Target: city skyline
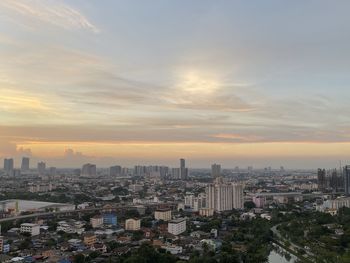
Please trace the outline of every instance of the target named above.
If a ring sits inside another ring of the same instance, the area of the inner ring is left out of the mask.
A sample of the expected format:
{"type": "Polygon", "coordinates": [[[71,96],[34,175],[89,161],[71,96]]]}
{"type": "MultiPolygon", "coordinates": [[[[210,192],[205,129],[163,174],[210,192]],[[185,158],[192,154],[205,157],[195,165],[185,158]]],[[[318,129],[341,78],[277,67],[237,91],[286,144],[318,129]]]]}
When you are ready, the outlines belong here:
{"type": "Polygon", "coordinates": [[[43,160],[48,166],[76,167],[89,162],[102,166],[160,163],[174,167],[182,156],[192,168],[207,167],[216,162],[227,168],[238,166],[302,168],[337,167],[340,159],[346,165],[350,155],[350,108],[348,104],[350,95],[348,70],[350,58],[348,47],[350,43],[348,8],[350,3],[344,2],[335,3],[314,1],[281,3],[277,1],[223,1],[215,4],[210,1],[155,1],[151,4],[123,1],[105,1],[103,5],[92,1],[54,1],[5,0],[0,2],[0,94],[0,160],[13,157],[18,167],[23,156],[30,157],[33,164],[43,160]]]}

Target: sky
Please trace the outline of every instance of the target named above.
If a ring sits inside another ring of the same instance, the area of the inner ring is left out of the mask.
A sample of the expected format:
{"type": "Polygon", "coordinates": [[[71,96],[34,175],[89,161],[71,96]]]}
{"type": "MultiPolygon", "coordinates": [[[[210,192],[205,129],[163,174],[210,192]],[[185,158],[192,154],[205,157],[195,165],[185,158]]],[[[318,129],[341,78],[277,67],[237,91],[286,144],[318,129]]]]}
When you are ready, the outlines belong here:
{"type": "Polygon", "coordinates": [[[186,158],[189,167],[209,167],[211,163],[220,162],[224,167],[247,166],[263,167],[267,166],[293,168],[338,167],[339,159],[344,163],[349,162],[350,150],[350,30],[349,1],[329,0],[286,1],[272,0],[261,1],[161,0],[144,1],[114,0],[95,1],[89,0],[0,0],[0,158],[14,157],[18,167],[21,156],[30,156],[33,161],[45,160],[49,166],[68,167],[79,167],[85,162],[93,162],[100,166],[144,164],[162,164],[176,166],[179,158],[186,158]]]}

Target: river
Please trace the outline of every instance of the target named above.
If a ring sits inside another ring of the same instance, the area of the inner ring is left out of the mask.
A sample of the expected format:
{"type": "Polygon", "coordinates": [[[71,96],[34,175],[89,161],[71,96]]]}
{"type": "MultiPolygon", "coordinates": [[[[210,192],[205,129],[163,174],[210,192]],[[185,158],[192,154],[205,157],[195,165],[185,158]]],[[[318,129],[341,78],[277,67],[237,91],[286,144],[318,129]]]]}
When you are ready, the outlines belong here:
{"type": "Polygon", "coordinates": [[[268,263],[294,263],[297,261],[297,257],[287,252],[287,251],[280,247],[275,247],[275,249],[271,251],[271,252],[268,258],[268,263]]]}

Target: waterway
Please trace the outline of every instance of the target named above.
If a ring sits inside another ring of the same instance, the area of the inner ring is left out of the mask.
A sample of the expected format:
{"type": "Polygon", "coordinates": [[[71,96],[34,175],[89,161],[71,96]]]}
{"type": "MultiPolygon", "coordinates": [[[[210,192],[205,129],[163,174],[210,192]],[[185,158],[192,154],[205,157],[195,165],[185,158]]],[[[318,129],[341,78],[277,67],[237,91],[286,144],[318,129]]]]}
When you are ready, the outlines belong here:
{"type": "Polygon", "coordinates": [[[289,253],[285,250],[283,248],[279,247],[276,246],[274,250],[272,250],[268,258],[268,263],[296,263],[297,261],[297,257],[289,253]]]}

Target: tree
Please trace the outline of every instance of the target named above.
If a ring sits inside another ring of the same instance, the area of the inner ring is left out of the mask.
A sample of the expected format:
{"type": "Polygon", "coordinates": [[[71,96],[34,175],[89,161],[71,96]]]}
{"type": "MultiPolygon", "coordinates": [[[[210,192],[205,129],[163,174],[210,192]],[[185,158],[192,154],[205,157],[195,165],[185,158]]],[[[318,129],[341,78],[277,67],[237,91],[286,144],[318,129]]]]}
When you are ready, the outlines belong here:
{"type": "Polygon", "coordinates": [[[74,256],[74,258],[73,262],[76,263],[84,263],[86,262],[85,257],[83,254],[78,254],[74,256]]]}
{"type": "Polygon", "coordinates": [[[255,208],[256,207],[255,203],[251,201],[248,201],[244,203],[244,206],[245,208],[250,210],[251,209],[255,208]]]}

